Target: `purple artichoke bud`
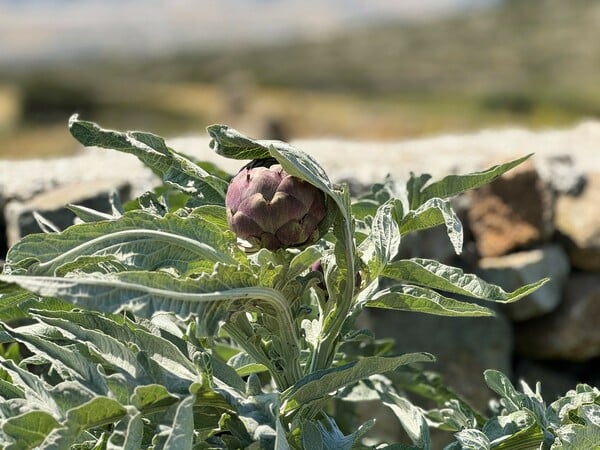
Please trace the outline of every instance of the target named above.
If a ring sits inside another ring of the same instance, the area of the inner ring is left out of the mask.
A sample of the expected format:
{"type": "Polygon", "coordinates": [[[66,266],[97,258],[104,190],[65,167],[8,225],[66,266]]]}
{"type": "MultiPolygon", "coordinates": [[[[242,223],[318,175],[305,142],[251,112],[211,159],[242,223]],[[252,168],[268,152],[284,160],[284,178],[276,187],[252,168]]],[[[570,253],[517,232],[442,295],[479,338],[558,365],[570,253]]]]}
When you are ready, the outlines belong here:
{"type": "Polygon", "coordinates": [[[272,250],[314,243],[318,238],[318,226],[326,214],[324,193],[309,183],[287,174],[274,158],[266,158],[253,161],[244,167],[230,182],[225,201],[229,226],[237,236],[254,244],[272,250]]]}

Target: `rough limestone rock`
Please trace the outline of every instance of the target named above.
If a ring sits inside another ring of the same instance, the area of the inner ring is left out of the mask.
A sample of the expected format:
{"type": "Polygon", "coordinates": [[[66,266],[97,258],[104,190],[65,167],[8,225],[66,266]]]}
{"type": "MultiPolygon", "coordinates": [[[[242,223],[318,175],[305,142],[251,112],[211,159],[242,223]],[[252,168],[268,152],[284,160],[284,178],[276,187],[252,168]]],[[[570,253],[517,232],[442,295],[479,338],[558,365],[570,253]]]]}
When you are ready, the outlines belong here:
{"type": "Polygon", "coordinates": [[[45,218],[62,230],[73,224],[75,216],[71,211],[65,208],[65,204],[76,204],[104,212],[110,213],[111,209],[109,201],[110,192],[116,187],[123,202],[130,198],[130,187],[127,183],[123,183],[119,186],[115,186],[112,181],[91,181],[86,183],[64,186],[35,196],[24,202],[13,200],[5,206],[6,232],[9,247],[26,235],[32,233],[42,232],[34,216],[34,212],[38,212],[45,218]]]}
{"type": "Polygon", "coordinates": [[[494,368],[510,375],[512,371],[512,352],[513,348],[511,324],[509,320],[500,313],[496,317],[474,318],[453,318],[373,308],[369,308],[364,317],[364,324],[374,330],[377,338],[394,338],[396,343],[395,352],[401,353],[425,351],[434,354],[438,361],[427,365],[425,369],[440,372],[448,384],[480,410],[485,410],[492,394],[484,388],[483,371],[489,368],[494,368]]]}
{"type": "Polygon", "coordinates": [[[548,276],[551,280],[529,296],[514,303],[504,305],[504,312],[513,320],[519,321],[529,319],[543,315],[552,311],[559,305],[563,295],[563,291],[570,271],[568,256],[561,246],[554,244],[549,244],[537,249],[514,253],[504,256],[482,258],[479,262],[479,273],[485,280],[498,285],[508,291],[512,291],[526,284],[532,283],[548,276]]]}
{"type": "Polygon", "coordinates": [[[515,328],[516,336],[516,349],[521,356],[536,359],[551,359],[573,361],[585,361],[600,356],[600,334],[597,327],[600,322],[600,278],[597,274],[581,273],[574,273],[568,280],[563,301],[557,309],[548,315],[526,322],[519,323],[515,328]]]}
{"type": "Polygon", "coordinates": [[[556,228],[565,238],[568,251],[573,266],[583,270],[600,271],[600,171],[588,175],[584,189],[579,196],[559,196],[556,207],[556,228]]]}
{"type": "Polygon", "coordinates": [[[547,183],[543,181],[532,163],[528,161],[489,184],[471,193],[471,204],[467,215],[470,228],[474,236],[479,254],[484,257],[505,255],[514,250],[542,242],[550,237],[554,231],[553,224],[553,208],[554,198],[553,193],[547,183]]]}

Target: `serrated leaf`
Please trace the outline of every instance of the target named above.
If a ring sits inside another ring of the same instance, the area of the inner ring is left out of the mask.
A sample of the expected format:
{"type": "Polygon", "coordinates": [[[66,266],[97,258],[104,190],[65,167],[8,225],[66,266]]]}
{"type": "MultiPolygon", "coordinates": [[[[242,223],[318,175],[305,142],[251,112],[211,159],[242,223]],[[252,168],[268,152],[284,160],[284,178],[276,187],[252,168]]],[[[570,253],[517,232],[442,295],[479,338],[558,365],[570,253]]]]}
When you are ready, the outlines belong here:
{"type": "Polygon", "coordinates": [[[66,371],[75,379],[88,386],[95,392],[99,394],[106,394],[108,391],[105,378],[101,377],[96,364],[90,361],[76,349],[59,345],[44,338],[29,334],[21,333],[13,329],[9,329],[10,334],[16,339],[43,356],[58,369],[66,371]]]}
{"type": "Polygon", "coordinates": [[[472,303],[464,302],[443,296],[433,290],[417,286],[405,285],[391,287],[377,292],[370,300],[366,302],[365,306],[372,307],[424,313],[443,316],[465,317],[488,316],[493,316],[494,312],[488,308],[472,303]]]}
{"type": "Polygon", "coordinates": [[[57,404],[51,393],[51,386],[39,377],[19,367],[11,360],[4,360],[0,359],[0,366],[10,374],[14,386],[21,390],[27,402],[28,409],[38,409],[47,411],[56,416],[60,416],[60,409],[57,404]]]}
{"type": "Polygon", "coordinates": [[[58,421],[49,413],[42,411],[31,411],[15,417],[11,417],[2,424],[2,431],[7,435],[13,438],[16,442],[6,447],[7,450],[27,450],[35,448],[44,441],[47,436],[52,430],[60,425],[58,421]]]}
{"type": "Polygon", "coordinates": [[[185,218],[170,215],[160,218],[142,211],[133,211],[116,220],[75,225],[61,233],[48,235],[33,234],[27,236],[12,247],[7,255],[7,267],[22,266],[22,261],[36,260],[38,264],[27,263],[26,272],[33,275],[52,275],[64,264],[72,263],[82,256],[110,256],[131,270],[157,270],[161,268],[173,267],[182,272],[186,271],[188,263],[200,259],[214,262],[235,263],[233,257],[229,255],[230,243],[223,236],[222,231],[193,214],[185,218]]]}
{"type": "Polygon", "coordinates": [[[460,220],[452,208],[449,201],[443,200],[439,198],[433,198],[428,200],[417,209],[409,211],[399,222],[400,234],[404,235],[416,231],[431,228],[445,223],[448,235],[456,254],[461,254],[463,245],[463,229],[460,220]]]}
{"type": "Polygon", "coordinates": [[[486,282],[475,275],[466,273],[461,269],[443,264],[433,260],[417,258],[394,261],[384,268],[382,275],[391,278],[407,283],[411,283],[430,288],[475,298],[502,303],[511,303],[530,294],[546,283],[549,279],[543,279],[537,282],[523,286],[512,292],[506,292],[498,286],[486,282]]]}
{"type": "Polygon", "coordinates": [[[434,198],[446,198],[454,196],[472,189],[480,187],[492,181],[511,169],[517,166],[532,156],[532,153],[523,157],[510,161],[506,163],[494,166],[486,170],[464,175],[450,175],[445,177],[441,180],[430,184],[423,188],[419,188],[418,193],[412,192],[410,203],[412,209],[416,208],[428,200],[434,198]]]}
{"type": "Polygon", "coordinates": [[[378,277],[382,269],[397,255],[400,243],[400,231],[397,223],[393,218],[392,213],[399,201],[394,199],[388,201],[379,207],[373,219],[371,227],[371,231],[367,238],[362,242],[358,249],[362,256],[364,263],[369,267],[370,273],[370,280],[378,277]]]}
{"type": "Polygon", "coordinates": [[[125,308],[143,317],[150,317],[158,311],[172,312],[182,317],[187,317],[192,314],[197,315],[202,326],[201,330],[211,336],[216,332],[220,322],[226,318],[233,304],[245,300],[241,305],[259,302],[268,310],[270,306],[272,314],[287,314],[289,304],[280,292],[270,288],[251,287],[255,281],[252,276],[231,266],[222,266],[223,270],[216,269],[212,274],[206,274],[196,279],[176,279],[167,274],[159,272],[124,272],[116,274],[97,276],[82,276],[78,278],[66,278],[0,275],[0,281],[13,283],[44,296],[59,297],[90,308],[109,312],[113,312],[125,308]]]}
{"type": "Polygon", "coordinates": [[[163,139],[150,133],[134,132],[124,133],[100,128],[96,123],[79,120],[76,114],[69,121],[69,128],[72,135],[85,146],[95,146],[112,149],[133,154],[162,178],[165,183],[189,195],[203,198],[204,202],[210,204],[223,204],[228,182],[210,174],[182,155],[167,147],[163,139]]]}
{"type": "Polygon", "coordinates": [[[283,393],[282,398],[287,404],[284,409],[287,413],[301,405],[305,405],[313,401],[321,399],[346,386],[376,374],[391,371],[403,365],[421,362],[433,362],[435,357],[426,353],[412,353],[394,357],[366,357],[341,366],[317,371],[303,378],[283,393]]]}
{"type": "Polygon", "coordinates": [[[490,450],[491,446],[490,442],[486,435],[480,431],[475,429],[465,429],[455,434],[455,436],[462,446],[462,449],[467,450],[490,450]]]}

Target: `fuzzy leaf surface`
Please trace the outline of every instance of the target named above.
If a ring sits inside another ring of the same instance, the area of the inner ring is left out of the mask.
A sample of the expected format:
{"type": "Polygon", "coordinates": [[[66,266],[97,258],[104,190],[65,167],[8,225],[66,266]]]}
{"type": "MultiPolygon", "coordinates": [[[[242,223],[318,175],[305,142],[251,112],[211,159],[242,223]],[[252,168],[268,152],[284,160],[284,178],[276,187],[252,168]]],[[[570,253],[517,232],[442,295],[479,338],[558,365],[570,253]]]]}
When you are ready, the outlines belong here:
{"type": "Polygon", "coordinates": [[[549,280],[543,279],[537,282],[523,286],[512,292],[506,292],[500,287],[486,282],[482,279],[475,275],[466,273],[461,269],[443,264],[433,260],[417,258],[394,261],[385,268],[382,275],[406,283],[412,283],[425,287],[475,298],[503,303],[511,303],[532,293],[549,280]]]}

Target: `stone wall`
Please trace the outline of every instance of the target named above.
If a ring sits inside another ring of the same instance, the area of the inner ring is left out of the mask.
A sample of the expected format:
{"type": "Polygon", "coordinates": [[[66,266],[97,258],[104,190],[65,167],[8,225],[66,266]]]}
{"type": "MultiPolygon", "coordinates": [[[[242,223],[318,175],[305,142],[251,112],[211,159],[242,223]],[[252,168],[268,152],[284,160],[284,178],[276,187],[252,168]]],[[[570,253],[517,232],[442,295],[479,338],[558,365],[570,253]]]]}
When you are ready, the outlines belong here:
{"type": "MultiPolygon", "coordinates": [[[[403,256],[432,257],[478,273],[509,290],[549,275],[552,281],[525,300],[500,308],[496,318],[457,319],[373,310],[362,319],[374,328],[378,337],[395,337],[398,351],[429,351],[437,355],[439,361],[430,367],[443,373],[448,383],[483,410],[491,394],[483,388],[482,371],[487,368],[495,368],[530,382],[542,380],[542,392],[548,400],[572,387],[580,380],[600,386],[600,304],[600,122],[587,122],[570,129],[535,132],[516,129],[501,130],[389,143],[366,143],[331,140],[296,141],[292,144],[310,153],[323,165],[334,181],[347,180],[355,191],[381,179],[388,173],[402,180],[411,172],[427,172],[437,177],[452,173],[465,173],[529,153],[536,153],[530,161],[488,186],[456,200],[456,206],[465,224],[466,240],[463,255],[454,255],[443,229],[432,230],[403,239],[403,256]]],[[[77,157],[42,161],[0,162],[0,259],[8,247],[23,235],[37,230],[33,212],[37,211],[64,228],[74,218],[62,205],[73,202],[109,211],[108,195],[115,189],[125,198],[137,195],[158,182],[132,155],[96,149],[83,149],[77,157]]],[[[242,163],[220,158],[209,149],[207,138],[188,137],[169,140],[171,147],[200,159],[212,161],[234,173],[242,163]]]]}

